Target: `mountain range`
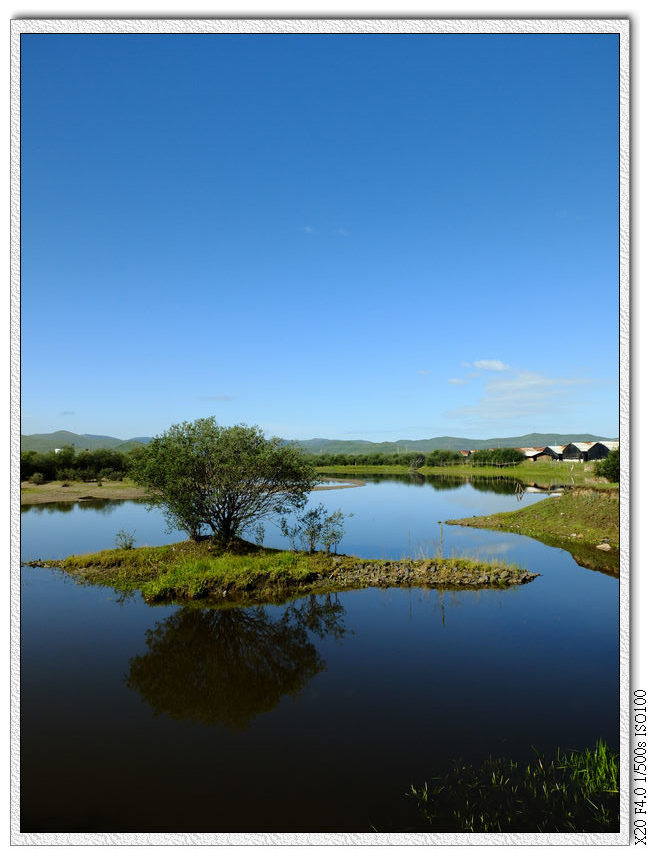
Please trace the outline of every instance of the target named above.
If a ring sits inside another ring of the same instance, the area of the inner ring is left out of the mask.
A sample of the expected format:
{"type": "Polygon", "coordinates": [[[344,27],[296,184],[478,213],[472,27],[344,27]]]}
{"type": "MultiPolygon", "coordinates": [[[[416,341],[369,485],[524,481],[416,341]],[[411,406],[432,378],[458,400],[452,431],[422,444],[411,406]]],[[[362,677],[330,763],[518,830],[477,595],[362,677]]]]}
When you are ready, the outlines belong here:
{"type": "MultiPolygon", "coordinates": [[[[415,440],[402,439],[390,442],[386,441],[378,443],[365,440],[337,440],[318,438],[294,442],[308,453],[321,454],[341,454],[360,455],[372,453],[421,452],[426,453],[436,449],[449,450],[476,450],[500,447],[541,447],[554,444],[566,444],[572,441],[605,441],[616,440],[618,436],[598,436],[588,433],[572,434],[533,433],[522,436],[479,439],[447,436],[415,440]]],[[[43,453],[71,444],[78,450],[95,450],[103,448],[126,452],[150,441],[151,437],[136,437],[125,440],[109,436],[86,434],[81,435],[64,430],[60,430],[52,433],[21,435],[21,451],[33,451],[43,453]]]]}

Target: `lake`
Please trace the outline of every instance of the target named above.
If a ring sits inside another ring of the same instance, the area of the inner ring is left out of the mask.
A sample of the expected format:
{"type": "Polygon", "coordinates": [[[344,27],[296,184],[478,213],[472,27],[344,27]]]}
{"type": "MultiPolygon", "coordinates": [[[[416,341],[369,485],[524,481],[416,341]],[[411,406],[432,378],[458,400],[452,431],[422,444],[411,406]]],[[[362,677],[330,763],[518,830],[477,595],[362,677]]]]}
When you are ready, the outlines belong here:
{"type": "MultiPolygon", "coordinates": [[[[21,832],[189,833],[410,832],[414,813],[408,789],[450,769],[455,758],[478,762],[490,755],[528,760],[533,751],[591,747],[598,737],[619,748],[619,587],[616,578],[578,566],[569,553],[521,536],[443,525],[443,552],[513,562],[541,574],[532,583],[507,589],[455,591],[372,589],[309,597],[286,604],[224,609],[195,605],[148,606],[138,596],[123,599],[110,589],[80,585],[59,571],[21,568],[21,832]]],[[[510,482],[415,481],[375,477],[362,486],[313,492],[310,501],[349,514],[340,552],[368,557],[438,555],[442,520],[512,510],[540,499],[539,494],[517,491],[510,482]]],[[[60,557],[114,546],[118,530],[134,533],[136,545],[167,543],[183,535],[166,533],[161,514],[133,501],[22,507],[21,560],[60,557]]],[[[267,523],[265,545],[288,546],[278,529],[267,523]]]]}

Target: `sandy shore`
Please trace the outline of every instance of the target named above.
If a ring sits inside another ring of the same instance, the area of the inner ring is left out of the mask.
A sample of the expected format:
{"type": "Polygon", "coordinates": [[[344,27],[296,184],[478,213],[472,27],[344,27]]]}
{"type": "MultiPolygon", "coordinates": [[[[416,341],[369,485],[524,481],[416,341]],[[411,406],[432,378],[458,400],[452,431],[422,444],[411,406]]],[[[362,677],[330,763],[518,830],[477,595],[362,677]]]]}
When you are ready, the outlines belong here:
{"type": "Polygon", "coordinates": [[[21,482],[21,504],[41,504],[59,502],[72,502],[86,500],[90,498],[103,499],[139,499],[146,496],[146,491],[127,482],[117,481],[104,481],[100,487],[97,483],[68,482],[68,486],[63,486],[63,482],[53,481],[36,487],[28,482],[21,482]]]}

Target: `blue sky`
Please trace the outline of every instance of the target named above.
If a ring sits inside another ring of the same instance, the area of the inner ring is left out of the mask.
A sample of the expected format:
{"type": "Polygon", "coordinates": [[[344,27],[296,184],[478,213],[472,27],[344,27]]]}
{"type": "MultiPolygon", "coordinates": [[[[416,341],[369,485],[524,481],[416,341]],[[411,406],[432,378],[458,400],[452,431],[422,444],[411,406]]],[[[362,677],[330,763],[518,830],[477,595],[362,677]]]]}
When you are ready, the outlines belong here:
{"type": "Polygon", "coordinates": [[[21,389],[23,433],[61,430],[127,437],[159,433],[173,423],[214,414],[220,423],[253,422],[273,436],[384,439],[458,435],[480,438],[538,432],[618,435],[618,38],[610,35],[22,35],[21,389]]]}

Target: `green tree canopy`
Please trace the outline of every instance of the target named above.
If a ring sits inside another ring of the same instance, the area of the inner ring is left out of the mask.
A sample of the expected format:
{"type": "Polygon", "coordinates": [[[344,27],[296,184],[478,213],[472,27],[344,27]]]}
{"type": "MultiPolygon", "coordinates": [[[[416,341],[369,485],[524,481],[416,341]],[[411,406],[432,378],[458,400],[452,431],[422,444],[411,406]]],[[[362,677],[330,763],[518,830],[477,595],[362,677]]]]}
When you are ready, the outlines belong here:
{"type": "Polygon", "coordinates": [[[304,506],[307,494],[316,483],[316,473],[300,450],[277,439],[266,439],[260,429],[242,424],[223,428],[212,417],[176,425],[153,439],[146,447],[132,452],[130,474],[135,481],[144,485],[153,495],[155,503],[162,507],[169,525],[187,532],[194,539],[199,539],[202,526],[209,526],[216,537],[228,543],[246,529],[250,529],[261,519],[274,513],[285,513],[304,506]]]}

